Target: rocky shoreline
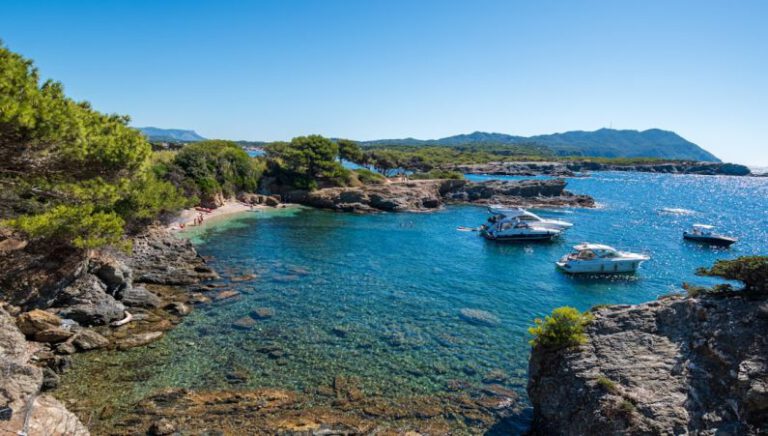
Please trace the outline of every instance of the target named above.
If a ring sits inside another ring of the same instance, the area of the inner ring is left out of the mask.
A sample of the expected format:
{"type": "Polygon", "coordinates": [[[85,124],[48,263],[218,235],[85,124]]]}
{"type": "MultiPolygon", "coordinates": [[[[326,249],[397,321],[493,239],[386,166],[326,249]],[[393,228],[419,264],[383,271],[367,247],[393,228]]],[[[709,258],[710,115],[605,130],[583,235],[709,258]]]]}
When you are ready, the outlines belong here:
{"type": "Polygon", "coordinates": [[[751,176],[751,170],[744,165],[725,163],[701,162],[681,162],[646,164],[623,165],[602,163],[585,160],[583,161],[549,162],[492,162],[484,164],[458,165],[446,169],[457,171],[467,174],[481,174],[519,176],[529,176],[544,175],[556,177],[574,177],[581,173],[592,171],[625,171],[672,174],[751,176]]]}
{"type": "MultiPolygon", "coordinates": [[[[0,384],[0,397],[8,406],[2,406],[5,419],[0,420],[0,428],[13,432],[28,430],[27,434],[53,434],[80,435],[89,433],[82,422],[47,392],[57,387],[60,375],[71,366],[71,354],[99,349],[125,349],[145,345],[157,340],[190,312],[192,305],[209,302],[211,298],[190,287],[218,276],[197,254],[190,242],[175,237],[164,229],[154,228],[133,239],[133,249],[130,255],[113,249],[86,254],[77,251],[6,243],[13,238],[3,239],[3,246],[14,248],[4,251],[0,266],[7,271],[2,280],[5,302],[0,309],[0,360],[4,375],[0,384]]],[[[198,291],[209,291],[214,288],[199,284],[198,291]]]]}
{"type": "Polygon", "coordinates": [[[588,340],[583,346],[556,350],[534,349],[530,360],[528,393],[534,408],[534,434],[551,435],[611,434],[760,434],[768,431],[768,345],[764,334],[768,326],[768,298],[729,292],[719,295],[707,295],[699,298],[674,296],[639,305],[607,306],[593,311],[594,318],[587,330],[588,340]]]}
{"type": "Polygon", "coordinates": [[[562,179],[548,180],[496,181],[474,182],[463,180],[424,180],[392,183],[379,185],[368,185],[361,187],[327,188],[314,191],[291,191],[284,194],[284,200],[318,208],[347,212],[365,213],[370,212],[420,212],[438,209],[447,204],[501,204],[509,206],[532,207],[595,207],[594,199],[586,195],[576,195],[565,190],[567,183],[562,179]]]}

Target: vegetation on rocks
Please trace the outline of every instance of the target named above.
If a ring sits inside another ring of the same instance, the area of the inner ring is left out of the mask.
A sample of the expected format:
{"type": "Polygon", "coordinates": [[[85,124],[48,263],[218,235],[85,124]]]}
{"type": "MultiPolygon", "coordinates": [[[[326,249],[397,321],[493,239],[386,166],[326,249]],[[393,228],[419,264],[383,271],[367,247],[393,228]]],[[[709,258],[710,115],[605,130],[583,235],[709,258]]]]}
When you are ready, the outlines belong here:
{"type": "Polygon", "coordinates": [[[529,328],[529,333],[535,337],[530,341],[531,345],[535,347],[556,348],[572,346],[583,344],[586,340],[585,327],[594,317],[588,312],[582,313],[574,308],[566,306],[554,309],[551,315],[546,316],[543,320],[539,318],[535,319],[535,325],[529,328]]]}
{"type": "Polygon", "coordinates": [[[414,179],[447,179],[460,180],[464,179],[463,173],[456,171],[442,170],[438,169],[434,169],[427,172],[414,173],[408,177],[414,179]]]}
{"type": "Polygon", "coordinates": [[[719,260],[710,268],[700,268],[697,272],[698,275],[720,277],[729,280],[736,280],[744,283],[744,291],[749,292],[764,292],[768,291],[768,256],[743,256],[733,260],[719,260]]]}

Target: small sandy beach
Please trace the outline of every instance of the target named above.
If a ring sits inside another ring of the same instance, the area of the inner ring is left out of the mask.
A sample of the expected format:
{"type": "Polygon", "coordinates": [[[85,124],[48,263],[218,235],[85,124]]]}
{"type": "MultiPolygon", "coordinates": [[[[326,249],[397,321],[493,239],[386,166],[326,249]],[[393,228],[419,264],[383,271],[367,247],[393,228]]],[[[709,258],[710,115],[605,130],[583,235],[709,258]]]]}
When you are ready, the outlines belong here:
{"type": "Polygon", "coordinates": [[[196,227],[195,218],[201,215],[203,216],[202,226],[209,222],[225,216],[254,210],[265,209],[274,209],[263,205],[256,205],[252,206],[235,200],[229,200],[222,206],[208,212],[194,208],[182,210],[179,214],[167,227],[169,230],[176,231],[196,227]]]}

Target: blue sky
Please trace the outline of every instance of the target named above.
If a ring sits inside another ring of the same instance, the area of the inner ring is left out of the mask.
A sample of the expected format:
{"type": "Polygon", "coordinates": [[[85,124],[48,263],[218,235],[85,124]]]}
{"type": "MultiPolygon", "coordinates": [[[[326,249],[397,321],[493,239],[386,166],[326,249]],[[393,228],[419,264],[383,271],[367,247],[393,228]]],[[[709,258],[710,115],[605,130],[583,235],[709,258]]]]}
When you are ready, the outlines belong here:
{"type": "Polygon", "coordinates": [[[768,1],[463,1],[207,1],[69,1],[1,0],[0,36],[9,48],[35,60],[43,76],[62,81],[69,95],[92,102],[98,110],[129,114],[135,125],[194,129],[206,137],[263,140],[284,139],[310,133],[365,139],[401,137],[435,138],[478,130],[527,135],[608,127],[627,129],[661,128],[677,132],[726,160],[768,166],[768,1]]]}

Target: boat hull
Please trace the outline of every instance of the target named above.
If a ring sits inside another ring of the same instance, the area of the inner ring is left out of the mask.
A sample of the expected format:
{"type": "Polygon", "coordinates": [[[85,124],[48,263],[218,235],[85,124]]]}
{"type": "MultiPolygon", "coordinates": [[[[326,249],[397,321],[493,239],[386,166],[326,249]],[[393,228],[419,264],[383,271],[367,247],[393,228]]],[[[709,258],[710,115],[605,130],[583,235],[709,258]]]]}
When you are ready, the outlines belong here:
{"type": "Polygon", "coordinates": [[[533,242],[550,241],[560,233],[554,232],[541,233],[533,234],[517,234],[513,233],[509,234],[497,234],[486,231],[482,231],[481,234],[485,239],[498,242],[533,242]]]}
{"type": "Polygon", "coordinates": [[[709,236],[695,235],[687,233],[684,233],[683,236],[685,240],[714,246],[729,247],[737,241],[736,239],[723,236],[709,236]]]}
{"type": "Polygon", "coordinates": [[[555,262],[559,269],[569,274],[631,274],[636,272],[643,260],[622,260],[618,261],[606,262],[584,261],[561,261],[555,262]]]}

